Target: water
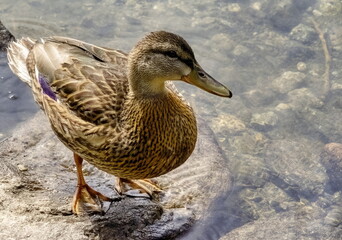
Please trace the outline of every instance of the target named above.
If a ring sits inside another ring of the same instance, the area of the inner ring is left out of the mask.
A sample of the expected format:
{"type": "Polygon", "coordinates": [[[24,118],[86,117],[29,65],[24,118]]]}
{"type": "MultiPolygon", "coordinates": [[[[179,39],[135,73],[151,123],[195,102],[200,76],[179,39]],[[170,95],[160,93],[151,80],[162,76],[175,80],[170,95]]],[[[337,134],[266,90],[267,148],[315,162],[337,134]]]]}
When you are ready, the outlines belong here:
{"type": "MultiPolygon", "coordinates": [[[[341,233],[342,216],[340,175],[341,163],[334,165],[323,157],[329,143],[341,143],[342,71],[339,67],[342,63],[342,5],[339,0],[293,1],[242,0],[238,1],[198,1],[194,3],[180,0],[136,2],[132,1],[84,1],[80,2],[62,1],[16,1],[2,0],[0,4],[1,19],[16,37],[25,36],[37,37],[52,35],[62,35],[76,38],[100,45],[129,51],[136,41],[147,32],[162,29],[180,34],[190,43],[199,62],[207,72],[230,88],[235,96],[231,99],[218,98],[181,82],[178,86],[195,109],[212,127],[225,154],[234,178],[234,188],[213,203],[207,219],[195,228],[185,239],[218,239],[228,234],[225,239],[338,239],[341,233]],[[319,32],[324,36],[332,61],[327,68],[324,52],[324,43],[319,37],[319,32]],[[329,87],[324,86],[328,80],[329,87]]],[[[26,119],[37,110],[27,87],[11,75],[5,64],[5,60],[1,57],[1,112],[0,133],[4,134],[18,122],[26,119]]]]}

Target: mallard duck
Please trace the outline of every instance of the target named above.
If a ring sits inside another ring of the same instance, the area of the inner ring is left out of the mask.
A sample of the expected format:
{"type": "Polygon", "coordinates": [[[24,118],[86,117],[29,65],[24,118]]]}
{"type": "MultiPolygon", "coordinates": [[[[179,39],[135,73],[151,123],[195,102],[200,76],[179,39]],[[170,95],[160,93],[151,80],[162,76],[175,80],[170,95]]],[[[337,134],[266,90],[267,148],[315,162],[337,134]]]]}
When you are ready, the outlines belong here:
{"type": "Polygon", "coordinates": [[[97,46],[67,37],[50,37],[37,40],[26,38],[11,43],[8,49],[9,66],[17,76],[31,87],[35,100],[47,116],[54,132],[63,144],[73,152],[77,170],[78,182],[71,209],[76,214],[81,212],[80,206],[85,203],[96,206],[97,198],[106,201],[112,200],[93,189],[85,181],[82,171],[82,163],[83,159],[100,169],[115,176],[119,179],[116,184],[118,191],[122,192],[124,182],[148,192],[151,184],[154,190],[160,190],[149,179],[165,174],[183,164],[189,157],[194,149],[197,137],[196,119],[193,110],[187,102],[177,91],[171,81],[180,80],[222,97],[232,97],[231,91],[206,73],[197,62],[192,49],[182,37],[166,31],[158,31],[147,34],[128,54],[121,51],[97,46]]]}

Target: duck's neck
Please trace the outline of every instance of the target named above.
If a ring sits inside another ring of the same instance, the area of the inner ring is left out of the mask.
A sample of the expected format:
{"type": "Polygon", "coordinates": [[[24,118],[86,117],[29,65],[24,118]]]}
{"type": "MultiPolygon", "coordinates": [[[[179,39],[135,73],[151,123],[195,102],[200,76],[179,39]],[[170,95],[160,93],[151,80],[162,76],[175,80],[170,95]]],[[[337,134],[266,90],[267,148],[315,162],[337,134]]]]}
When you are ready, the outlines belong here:
{"type": "Polygon", "coordinates": [[[150,60],[144,55],[139,51],[133,49],[128,60],[128,70],[127,74],[130,88],[130,92],[137,96],[150,97],[163,95],[166,93],[165,84],[165,79],[161,79],[158,73],[159,69],[156,69],[152,67],[148,66],[150,60]]]}
{"type": "Polygon", "coordinates": [[[165,81],[158,79],[154,78],[151,76],[134,72],[130,72],[128,76],[129,80],[130,92],[134,94],[135,96],[146,97],[154,97],[158,96],[165,95],[167,91],[165,87],[165,81]]]}

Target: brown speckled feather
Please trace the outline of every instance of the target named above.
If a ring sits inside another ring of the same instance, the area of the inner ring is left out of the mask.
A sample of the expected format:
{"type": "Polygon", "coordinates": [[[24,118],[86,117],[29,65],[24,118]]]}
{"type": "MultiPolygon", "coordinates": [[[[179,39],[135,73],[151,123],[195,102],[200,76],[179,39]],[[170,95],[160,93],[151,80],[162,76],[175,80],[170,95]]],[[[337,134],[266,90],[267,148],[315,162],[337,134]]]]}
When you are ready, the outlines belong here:
{"type": "MultiPolygon", "coordinates": [[[[69,148],[94,165],[107,172],[123,178],[137,179],[155,177],[166,173],[180,165],[189,157],[193,150],[196,142],[197,132],[195,116],[191,108],[175,89],[172,84],[168,84],[165,93],[157,95],[145,96],[134,94],[131,88],[127,68],[127,54],[120,51],[99,47],[76,40],[62,37],[52,37],[35,42],[30,39],[24,39],[12,44],[9,50],[9,64],[11,68],[20,78],[31,86],[35,99],[49,118],[52,128],[61,141],[69,148]]],[[[193,57],[193,52],[189,50],[181,55],[187,57],[193,57]]]]}
{"type": "Polygon", "coordinates": [[[127,59],[127,55],[113,50],[109,51],[102,48],[81,42],[66,38],[57,37],[45,40],[44,49],[37,48],[32,52],[35,56],[38,70],[43,76],[47,76],[50,86],[56,95],[61,104],[66,104],[70,111],[82,119],[97,125],[108,123],[115,124],[115,121],[122,110],[123,104],[128,92],[128,84],[126,71],[127,59]],[[63,56],[56,60],[54,64],[57,65],[56,61],[60,60],[59,67],[55,67],[52,71],[47,67],[46,60],[41,59],[56,57],[56,52],[63,56]],[[49,55],[44,58],[43,55],[49,55]]]}

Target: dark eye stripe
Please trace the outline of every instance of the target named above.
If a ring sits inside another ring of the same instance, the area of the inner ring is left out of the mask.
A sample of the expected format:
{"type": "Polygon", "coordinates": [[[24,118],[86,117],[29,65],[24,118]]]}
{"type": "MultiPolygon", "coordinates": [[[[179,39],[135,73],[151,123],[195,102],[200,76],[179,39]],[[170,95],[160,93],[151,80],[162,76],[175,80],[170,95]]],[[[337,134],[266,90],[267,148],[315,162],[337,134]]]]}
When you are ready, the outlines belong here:
{"type": "Polygon", "coordinates": [[[179,58],[179,57],[175,51],[168,51],[164,53],[166,55],[171,58],[179,58]]]}
{"type": "Polygon", "coordinates": [[[178,55],[175,51],[167,51],[162,53],[169,57],[173,58],[177,58],[188,66],[192,69],[193,69],[193,61],[190,59],[186,59],[182,58],[179,56],[178,55]]]}
{"type": "Polygon", "coordinates": [[[181,58],[179,59],[192,69],[194,68],[194,64],[192,60],[190,59],[181,59],[181,58]]]}
{"type": "Polygon", "coordinates": [[[173,58],[173,54],[174,55],[175,54],[176,56],[174,56],[175,58],[177,55],[178,59],[181,61],[185,64],[192,69],[194,68],[194,64],[192,60],[190,59],[186,59],[182,58],[179,56],[177,54],[175,51],[163,51],[154,49],[154,50],[151,51],[154,53],[163,54],[165,55],[173,58]],[[171,54],[172,56],[169,55],[171,54]]]}

